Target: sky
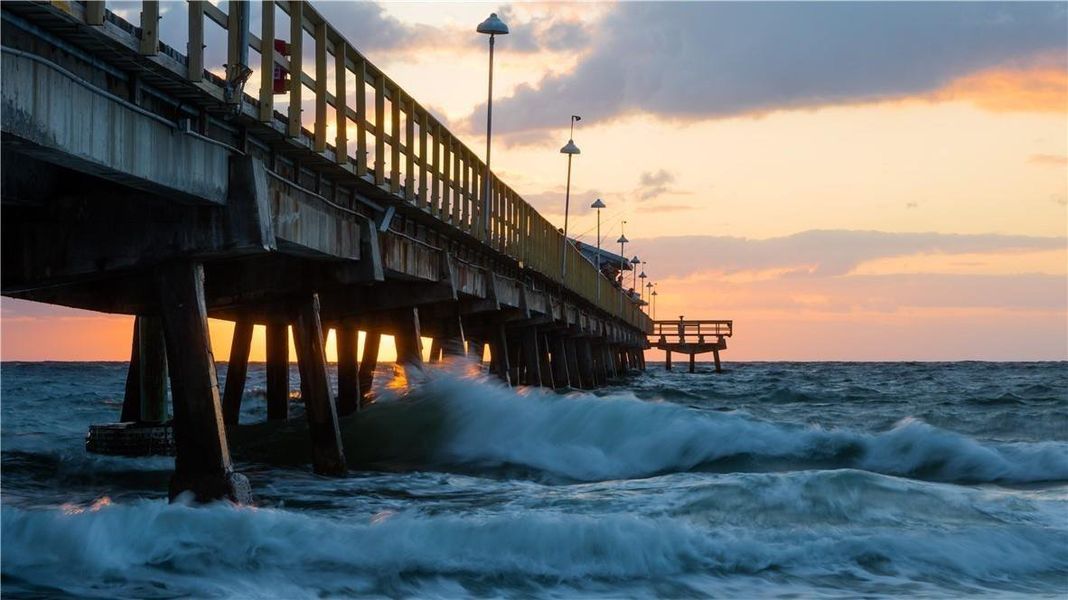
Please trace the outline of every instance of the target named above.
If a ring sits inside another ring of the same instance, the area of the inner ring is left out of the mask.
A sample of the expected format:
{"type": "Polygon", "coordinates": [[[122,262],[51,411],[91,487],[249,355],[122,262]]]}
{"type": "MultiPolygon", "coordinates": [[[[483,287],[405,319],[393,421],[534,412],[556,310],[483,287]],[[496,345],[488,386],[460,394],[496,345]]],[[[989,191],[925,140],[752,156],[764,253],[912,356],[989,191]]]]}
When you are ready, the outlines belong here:
{"type": "MultiPolygon", "coordinates": [[[[628,255],[639,255],[657,291],[656,318],[734,319],[736,336],[728,342],[727,360],[1068,360],[1068,5],[1062,3],[382,3],[312,2],[352,43],[476,150],[484,148],[487,59],[486,38],[473,32],[475,25],[495,10],[512,30],[496,42],[493,170],[546,217],[562,224],[566,161],[558,149],[567,141],[570,114],[582,115],[573,138],[582,151],[573,164],[571,229],[583,242],[595,243],[596,213],[586,207],[598,197],[604,201],[602,236],[607,246],[625,226],[628,255]]],[[[4,298],[0,307],[0,353],[4,360],[127,360],[132,318],[41,306],[4,298]]],[[[185,48],[182,4],[163,3],[163,42],[185,48]]],[[[231,325],[211,322],[217,359],[227,358],[231,325]]],[[[208,68],[221,69],[226,47],[208,31],[208,68]]],[[[257,327],[252,359],[262,360],[262,331],[257,327]]],[[[134,11],[130,3],[108,2],[116,11],[134,11]]]]}

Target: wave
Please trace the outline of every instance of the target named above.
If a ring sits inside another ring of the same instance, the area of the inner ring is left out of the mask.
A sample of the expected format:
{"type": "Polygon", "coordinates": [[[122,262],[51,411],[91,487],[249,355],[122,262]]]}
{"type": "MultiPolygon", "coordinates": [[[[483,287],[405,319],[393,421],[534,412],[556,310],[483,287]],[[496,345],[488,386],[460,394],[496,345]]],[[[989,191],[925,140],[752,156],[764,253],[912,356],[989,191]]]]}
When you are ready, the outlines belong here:
{"type": "Polygon", "coordinates": [[[855,591],[859,582],[901,578],[913,581],[973,582],[1006,585],[1006,580],[1050,592],[1068,565],[1068,541],[1061,532],[1035,526],[970,527],[946,530],[892,526],[860,529],[789,527],[705,527],[680,519],[619,514],[579,515],[537,511],[500,515],[435,516],[416,513],[354,515],[339,519],[273,509],[237,508],[223,505],[195,508],[142,500],[128,505],[106,503],[58,510],[25,510],[8,506],[2,512],[2,570],[7,588],[14,581],[24,588],[47,585],[78,596],[170,596],[313,597],[362,594],[429,595],[425,585],[471,581],[527,581],[534,585],[583,585],[589,580],[654,580],[684,575],[721,578],[775,573],[777,577],[845,578],[842,584],[855,591]]]}
{"type": "Polygon", "coordinates": [[[671,403],[642,401],[626,393],[599,397],[578,393],[563,396],[537,389],[512,390],[489,382],[437,372],[402,399],[384,402],[345,425],[346,444],[360,448],[357,454],[475,468],[520,466],[575,481],[593,481],[633,478],[695,469],[744,470],[782,470],[802,468],[855,468],[880,473],[937,481],[1026,483],[1068,480],[1068,442],[986,443],[908,417],[889,430],[877,433],[792,426],[758,420],[743,414],[700,410],[671,403]]]}

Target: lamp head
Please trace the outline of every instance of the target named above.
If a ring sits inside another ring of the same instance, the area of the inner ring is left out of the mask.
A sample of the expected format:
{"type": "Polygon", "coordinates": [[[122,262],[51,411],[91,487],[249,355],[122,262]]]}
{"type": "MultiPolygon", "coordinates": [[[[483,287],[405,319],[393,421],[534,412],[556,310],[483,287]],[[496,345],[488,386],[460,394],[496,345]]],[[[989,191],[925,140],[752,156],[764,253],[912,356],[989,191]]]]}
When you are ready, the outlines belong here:
{"type": "Polygon", "coordinates": [[[605,208],[606,206],[600,198],[598,198],[591,204],[591,208],[600,209],[605,208]]]}
{"type": "Polygon", "coordinates": [[[635,256],[631,259],[630,263],[635,265],[639,264],[641,262],[640,259],[636,256],[635,256]]]}
{"type": "Polygon", "coordinates": [[[647,277],[643,270],[639,275],[638,277],[642,279],[646,279],[647,277]]]}
{"type": "Polygon", "coordinates": [[[628,243],[629,243],[629,240],[623,235],[622,235],[617,239],[617,243],[623,244],[628,243]]]}
{"type": "Polygon", "coordinates": [[[477,26],[476,31],[481,34],[498,35],[505,35],[509,33],[509,29],[505,23],[499,19],[496,13],[491,13],[490,16],[477,26]]]}
{"type": "Polygon", "coordinates": [[[576,155],[581,153],[579,148],[575,144],[570,138],[568,142],[564,147],[561,148],[560,153],[571,155],[576,155]]]}

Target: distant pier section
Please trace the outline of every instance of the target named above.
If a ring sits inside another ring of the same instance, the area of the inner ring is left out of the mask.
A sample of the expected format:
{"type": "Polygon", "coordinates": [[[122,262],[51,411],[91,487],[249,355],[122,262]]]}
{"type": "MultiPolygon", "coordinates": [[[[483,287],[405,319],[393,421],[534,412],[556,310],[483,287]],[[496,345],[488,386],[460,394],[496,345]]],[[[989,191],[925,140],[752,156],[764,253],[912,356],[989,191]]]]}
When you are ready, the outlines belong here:
{"type": "Polygon", "coordinates": [[[695,372],[695,355],[709,352],[713,353],[716,372],[721,372],[720,351],[727,348],[726,339],[733,335],[733,320],[686,320],[681,315],[678,320],[668,321],[654,321],[650,342],[654,348],[666,351],[665,366],[668,371],[672,370],[672,352],[689,355],[689,372],[695,372]]]}

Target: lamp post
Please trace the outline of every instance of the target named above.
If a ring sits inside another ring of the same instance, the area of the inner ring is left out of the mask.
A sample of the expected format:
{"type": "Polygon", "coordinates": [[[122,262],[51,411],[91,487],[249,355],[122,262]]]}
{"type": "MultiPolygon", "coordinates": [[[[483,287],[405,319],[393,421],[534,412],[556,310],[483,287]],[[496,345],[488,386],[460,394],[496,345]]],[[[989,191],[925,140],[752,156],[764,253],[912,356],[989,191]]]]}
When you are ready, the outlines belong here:
{"type": "Polygon", "coordinates": [[[621,234],[617,240],[621,247],[620,254],[621,261],[619,271],[620,298],[619,307],[620,312],[622,313],[623,291],[623,272],[625,268],[626,259],[625,258],[625,244],[630,241],[625,236],[623,232],[624,227],[627,221],[623,220],[621,223],[621,234]]]}
{"type": "Polygon", "coordinates": [[[574,155],[580,154],[580,149],[574,144],[573,137],[574,125],[576,121],[580,121],[581,117],[577,115],[572,115],[570,125],[571,131],[568,142],[565,146],[561,148],[560,152],[568,156],[567,180],[566,184],[565,201],[565,215],[563,237],[563,243],[561,259],[561,274],[563,280],[566,276],[567,238],[571,173],[572,159],[574,155]]]}
{"type": "Polygon", "coordinates": [[[637,288],[637,271],[638,273],[637,265],[641,263],[640,259],[635,255],[630,262],[633,266],[632,271],[632,289],[637,288]]]}
{"type": "Polygon", "coordinates": [[[644,300],[644,284],[647,276],[644,270],[644,261],[643,264],[643,268],[638,278],[642,279],[642,284],[638,285],[639,297],[640,300],[644,300]]]}
{"type": "Polygon", "coordinates": [[[648,302],[651,304],[652,300],[651,292],[653,287],[653,283],[649,282],[644,286],[647,291],[646,295],[649,295],[650,299],[648,302]]]}
{"type": "Polygon", "coordinates": [[[599,197],[591,204],[591,208],[597,209],[597,237],[596,246],[597,250],[596,259],[596,263],[598,276],[597,281],[597,298],[600,299],[601,279],[600,255],[601,241],[601,209],[607,207],[599,197]]]}
{"type": "Polygon", "coordinates": [[[651,294],[652,300],[652,318],[655,322],[656,318],[656,297],[659,295],[654,285],[654,288],[651,294]]]}
{"type": "Polygon", "coordinates": [[[506,24],[498,18],[497,13],[491,13],[489,17],[477,26],[476,32],[489,35],[489,68],[487,112],[486,160],[483,187],[483,197],[482,216],[485,238],[488,244],[490,232],[490,218],[491,156],[492,104],[493,74],[493,62],[495,39],[495,35],[507,35],[509,30],[506,24]]]}

